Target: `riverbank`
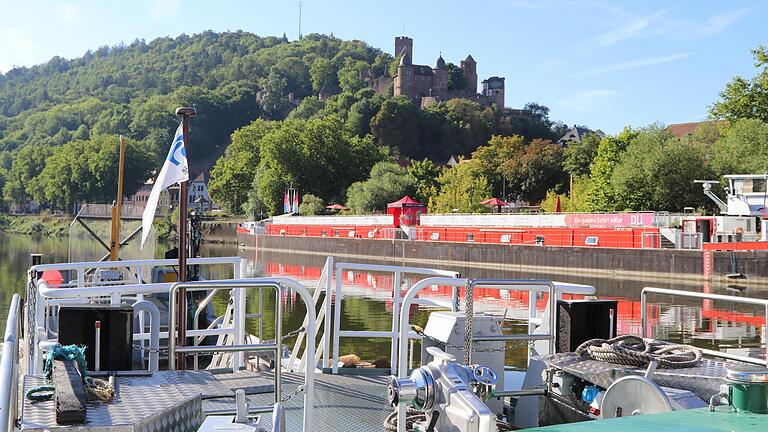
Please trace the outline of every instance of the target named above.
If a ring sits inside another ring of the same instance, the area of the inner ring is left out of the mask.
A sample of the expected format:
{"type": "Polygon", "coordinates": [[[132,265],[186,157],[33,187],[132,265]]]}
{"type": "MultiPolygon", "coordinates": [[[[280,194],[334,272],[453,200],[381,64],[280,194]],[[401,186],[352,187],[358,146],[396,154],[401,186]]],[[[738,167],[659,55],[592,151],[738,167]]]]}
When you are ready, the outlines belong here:
{"type": "Polygon", "coordinates": [[[19,234],[58,237],[64,237],[68,235],[69,231],[69,225],[72,217],[60,215],[49,215],[43,214],[41,215],[0,215],[0,232],[12,234],[19,234]]]}

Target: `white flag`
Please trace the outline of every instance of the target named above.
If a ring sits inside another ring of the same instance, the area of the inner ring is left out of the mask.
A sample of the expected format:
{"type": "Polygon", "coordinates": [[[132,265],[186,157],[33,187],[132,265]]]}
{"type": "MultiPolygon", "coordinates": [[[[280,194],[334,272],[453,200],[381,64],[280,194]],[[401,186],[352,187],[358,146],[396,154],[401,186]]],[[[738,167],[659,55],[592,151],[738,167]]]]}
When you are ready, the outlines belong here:
{"type": "MultiPolygon", "coordinates": [[[[142,229],[141,248],[148,237],[151,228],[159,198],[161,192],[174,184],[189,180],[188,165],[186,154],[183,141],[183,122],[177,129],[167,157],[156,180],[149,196],[147,202],[142,218],[142,229]]],[[[186,199],[186,197],[179,197],[179,199],[186,199]]]]}

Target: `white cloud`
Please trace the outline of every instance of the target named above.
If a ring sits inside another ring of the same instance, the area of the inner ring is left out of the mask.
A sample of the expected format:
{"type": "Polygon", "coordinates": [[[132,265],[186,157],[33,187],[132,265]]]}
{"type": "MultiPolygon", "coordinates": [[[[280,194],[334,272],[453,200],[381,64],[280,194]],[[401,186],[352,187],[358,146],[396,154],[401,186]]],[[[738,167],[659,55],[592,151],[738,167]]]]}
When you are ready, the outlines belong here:
{"type": "Polygon", "coordinates": [[[617,92],[607,89],[588,89],[586,90],[582,90],[575,93],[566,99],[558,100],[558,104],[563,107],[570,110],[582,112],[592,111],[599,107],[602,103],[618,94],[617,92]]]}
{"type": "Polygon", "coordinates": [[[4,73],[16,66],[32,66],[36,61],[36,56],[39,51],[39,47],[33,43],[30,37],[24,30],[17,28],[9,28],[5,29],[0,29],[0,73],[4,73]]]}
{"type": "Polygon", "coordinates": [[[156,21],[161,20],[170,16],[177,12],[181,7],[181,0],[152,0],[148,10],[150,18],[156,21]]]}
{"type": "Polygon", "coordinates": [[[608,46],[624,41],[633,39],[657,37],[665,37],[673,39],[682,39],[689,40],[706,38],[717,34],[728,28],[740,18],[748,13],[748,9],[741,9],[725,12],[711,16],[704,22],[700,23],[685,19],[676,19],[670,16],[669,10],[663,9],[650,15],[642,17],[632,17],[627,14],[619,14],[619,22],[611,29],[598,35],[595,40],[599,45],[608,46]]]}
{"type": "Polygon", "coordinates": [[[54,8],[59,19],[64,22],[71,24],[75,24],[79,23],[80,19],[80,13],[78,9],[74,4],[67,2],[63,2],[55,4],[54,8]]]}
{"type": "Polygon", "coordinates": [[[577,73],[571,76],[571,78],[580,78],[590,76],[609,74],[615,72],[647,67],[670,62],[682,59],[690,56],[694,53],[688,52],[684,52],[670,55],[651,57],[635,60],[628,61],[602,66],[577,73]]]}
{"type": "Polygon", "coordinates": [[[610,30],[597,36],[596,40],[600,45],[607,46],[612,45],[625,40],[632,39],[644,36],[651,32],[655,32],[652,26],[663,18],[667,14],[667,10],[660,10],[648,16],[639,18],[633,18],[628,22],[624,22],[610,30]]]}

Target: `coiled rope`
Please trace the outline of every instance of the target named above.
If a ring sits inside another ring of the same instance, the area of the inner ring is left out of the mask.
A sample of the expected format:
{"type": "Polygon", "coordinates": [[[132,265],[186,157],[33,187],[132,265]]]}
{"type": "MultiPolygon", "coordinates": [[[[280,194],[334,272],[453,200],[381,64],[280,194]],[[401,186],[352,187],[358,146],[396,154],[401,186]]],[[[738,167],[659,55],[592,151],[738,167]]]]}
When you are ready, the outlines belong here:
{"type": "Polygon", "coordinates": [[[575,351],[577,355],[609,363],[641,367],[647,367],[651,361],[657,361],[659,368],[683,368],[692,367],[698,364],[702,357],[701,351],[697,348],[690,345],[676,344],[666,344],[649,342],[637,336],[623,335],[608,339],[592,339],[581,344],[575,351]]]}
{"type": "Polygon", "coordinates": [[[57,343],[47,352],[44,362],[43,372],[46,384],[29,389],[25,394],[26,398],[32,401],[43,401],[52,400],[54,395],[54,387],[52,384],[53,364],[54,360],[70,361],[76,363],[81,374],[87,392],[93,397],[103,401],[108,401],[112,399],[115,394],[114,390],[107,381],[102,380],[91,377],[87,377],[87,363],[85,359],[85,346],[69,345],[63,346],[57,343]]]}

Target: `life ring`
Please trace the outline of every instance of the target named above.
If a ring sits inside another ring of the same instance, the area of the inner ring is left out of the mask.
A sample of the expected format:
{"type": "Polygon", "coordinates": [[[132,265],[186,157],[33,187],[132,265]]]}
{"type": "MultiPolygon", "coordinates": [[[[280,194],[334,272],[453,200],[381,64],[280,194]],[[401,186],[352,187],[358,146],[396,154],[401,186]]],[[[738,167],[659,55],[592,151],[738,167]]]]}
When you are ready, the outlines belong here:
{"type": "Polygon", "coordinates": [[[735,233],[738,234],[742,234],[744,233],[744,229],[742,227],[738,227],[735,229],[735,233]]]}

